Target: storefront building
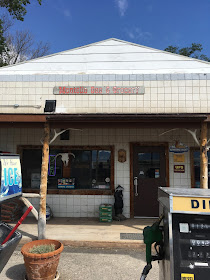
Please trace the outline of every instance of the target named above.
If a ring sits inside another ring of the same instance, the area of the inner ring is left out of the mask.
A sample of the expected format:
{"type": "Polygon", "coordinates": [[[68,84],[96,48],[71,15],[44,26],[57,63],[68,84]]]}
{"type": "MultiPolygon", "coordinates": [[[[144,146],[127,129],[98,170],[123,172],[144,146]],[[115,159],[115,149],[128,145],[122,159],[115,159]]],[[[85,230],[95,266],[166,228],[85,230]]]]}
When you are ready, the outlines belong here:
{"type": "MultiPolygon", "coordinates": [[[[158,215],[157,190],[159,186],[178,187],[200,187],[200,163],[199,138],[202,125],[209,122],[210,104],[210,63],[177,55],[115,39],[109,39],[104,41],[0,69],[0,151],[20,154],[23,174],[23,192],[39,193],[42,149],[44,123],[49,123],[51,129],[50,160],[48,174],[48,189],[47,202],[51,208],[55,217],[98,217],[100,203],[114,203],[114,190],[120,184],[124,189],[124,216],[129,217],[152,217],[158,215]],[[67,131],[58,135],[63,130],[67,131]]],[[[32,198],[32,203],[38,207],[38,198],[32,198]]]]}

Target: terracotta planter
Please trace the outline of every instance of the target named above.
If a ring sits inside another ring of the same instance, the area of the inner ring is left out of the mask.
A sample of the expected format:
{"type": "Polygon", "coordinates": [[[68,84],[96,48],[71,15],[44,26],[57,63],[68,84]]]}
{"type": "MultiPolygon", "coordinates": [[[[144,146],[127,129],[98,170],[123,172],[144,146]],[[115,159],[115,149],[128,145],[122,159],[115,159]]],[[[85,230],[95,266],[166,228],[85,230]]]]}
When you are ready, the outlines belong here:
{"type": "Polygon", "coordinates": [[[21,252],[23,255],[25,264],[26,272],[28,280],[54,280],[55,278],[58,265],[61,252],[63,251],[63,244],[58,241],[54,240],[46,239],[42,239],[44,240],[38,240],[30,242],[26,244],[22,247],[21,252]],[[29,251],[33,246],[42,245],[44,244],[54,244],[55,246],[55,251],[47,253],[41,254],[37,254],[29,253],[29,251]]]}

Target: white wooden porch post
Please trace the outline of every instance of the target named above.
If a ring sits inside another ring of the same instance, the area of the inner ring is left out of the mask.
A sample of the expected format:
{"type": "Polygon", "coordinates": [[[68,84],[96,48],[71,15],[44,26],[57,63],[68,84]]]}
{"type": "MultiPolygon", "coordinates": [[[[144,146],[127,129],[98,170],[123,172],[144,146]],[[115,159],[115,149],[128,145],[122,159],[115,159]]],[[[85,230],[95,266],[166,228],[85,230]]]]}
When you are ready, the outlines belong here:
{"type": "Polygon", "coordinates": [[[39,210],[38,229],[38,239],[45,239],[46,237],[46,232],[45,234],[46,228],[46,205],[47,185],[48,173],[49,153],[49,148],[50,132],[50,128],[49,123],[45,123],[44,128],[44,137],[42,155],[42,162],[41,173],[40,192],[40,206],[39,210]]]}

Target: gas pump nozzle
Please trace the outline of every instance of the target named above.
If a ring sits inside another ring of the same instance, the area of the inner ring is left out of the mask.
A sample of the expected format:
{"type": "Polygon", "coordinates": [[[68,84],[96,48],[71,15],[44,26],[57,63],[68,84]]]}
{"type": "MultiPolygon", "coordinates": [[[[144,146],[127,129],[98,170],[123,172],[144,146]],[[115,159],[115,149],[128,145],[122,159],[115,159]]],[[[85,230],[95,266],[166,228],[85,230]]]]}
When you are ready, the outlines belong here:
{"type": "Polygon", "coordinates": [[[163,257],[163,236],[162,231],[160,227],[160,224],[163,218],[163,215],[161,215],[157,221],[151,226],[148,226],[144,228],[143,233],[144,238],[144,242],[146,245],[146,259],[147,265],[145,266],[140,279],[141,280],[147,279],[146,278],[149,272],[152,267],[152,261],[159,260],[161,260],[163,257]],[[155,245],[154,246],[157,254],[154,256],[152,256],[151,252],[152,244],[155,243],[155,245]],[[159,247],[159,251],[158,252],[157,247],[159,247]]]}

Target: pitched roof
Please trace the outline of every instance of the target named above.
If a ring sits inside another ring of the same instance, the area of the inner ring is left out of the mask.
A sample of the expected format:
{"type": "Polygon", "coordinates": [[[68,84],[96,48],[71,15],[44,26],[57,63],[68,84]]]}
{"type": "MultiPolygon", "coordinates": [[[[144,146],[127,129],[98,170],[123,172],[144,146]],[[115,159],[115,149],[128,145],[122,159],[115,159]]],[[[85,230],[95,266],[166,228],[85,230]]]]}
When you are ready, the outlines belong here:
{"type": "Polygon", "coordinates": [[[157,73],[210,73],[210,63],[203,61],[175,54],[160,50],[113,38],[111,38],[106,40],[94,43],[77,48],[72,49],[53,54],[43,57],[27,61],[18,64],[0,68],[0,75],[5,74],[69,74],[99,74],[97,73],[106,74],[116,74],[157,73]]]}

